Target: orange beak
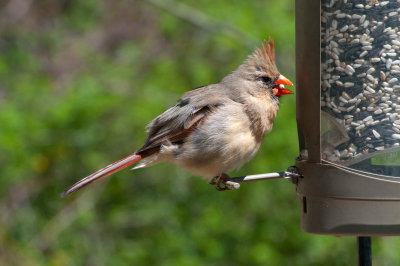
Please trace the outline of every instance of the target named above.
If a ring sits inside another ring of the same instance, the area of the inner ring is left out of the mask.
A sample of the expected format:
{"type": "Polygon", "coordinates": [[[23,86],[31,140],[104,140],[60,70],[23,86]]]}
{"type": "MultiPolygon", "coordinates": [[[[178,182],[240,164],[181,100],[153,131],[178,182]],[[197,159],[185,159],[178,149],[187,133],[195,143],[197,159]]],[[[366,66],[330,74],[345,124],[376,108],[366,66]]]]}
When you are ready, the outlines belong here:
{"type": "Polygon", "coordinates": [[[284,88],[284,85],[293,86],[294,86],[292,82],[288,79],[282,75],[280,75],[275,83],[275,85],[273,89],[273,92],[275,96],[285,95],[290,94],[294,94],[293,92],[288,89],[284,88]]]}

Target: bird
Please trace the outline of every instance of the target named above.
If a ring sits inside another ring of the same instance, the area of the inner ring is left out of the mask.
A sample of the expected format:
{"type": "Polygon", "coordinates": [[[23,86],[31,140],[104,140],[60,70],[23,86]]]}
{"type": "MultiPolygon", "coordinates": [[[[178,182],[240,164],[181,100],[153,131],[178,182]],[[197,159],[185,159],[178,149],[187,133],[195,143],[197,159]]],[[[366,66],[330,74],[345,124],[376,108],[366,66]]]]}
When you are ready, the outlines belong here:
{"type": "Polygon", "coordinates": [[[226,76],[218,83],[200,87],[190,90],[183,94],[176,104],[157,117],[147,126],[148,136],[143,146],[130,155],[101,169],[77,182],[62,193],[63,197],[87,185],[110,175],[136,163],[135,169],[152,166],[160,162],[174,163],[186,170],[207,180],[219,190],[227,190],[226,181],[230,178],[226,173],[239,168],[245,163],[255,156],[258,151],[266,133],[270,132],[279,108],[280,99],[281,95],[294,94],[285,85],[294,86],[292,82],[278,71],[275,60],[275,47],[274,40],[269,37],[268,41],[264,40],[261,47],[257,47],[237,69],[226,76]]]}

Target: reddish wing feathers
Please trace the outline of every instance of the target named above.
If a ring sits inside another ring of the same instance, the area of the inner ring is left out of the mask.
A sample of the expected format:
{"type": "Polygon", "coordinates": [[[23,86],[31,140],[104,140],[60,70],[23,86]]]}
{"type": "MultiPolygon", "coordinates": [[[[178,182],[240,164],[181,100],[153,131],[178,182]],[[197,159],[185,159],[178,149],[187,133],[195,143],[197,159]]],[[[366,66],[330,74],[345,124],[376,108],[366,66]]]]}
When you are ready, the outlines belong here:
{"type": "Polygon", "coordinates": [[[173,131],[168,132],[168,134],[161,134],[160,136],[158,131],[153,133],[149,138],[149,142],[144,146],[137,151],[136,153],[146,157],[154,153],[154,149],[159,150],[159,148],[163,143],[168,142],[172,143],[182,141],[188,137],[197,127],[211,111],[209,107],[205,106],[197,111],[191,116],[190,120],[186,121],[179,130],[173,131]]]}

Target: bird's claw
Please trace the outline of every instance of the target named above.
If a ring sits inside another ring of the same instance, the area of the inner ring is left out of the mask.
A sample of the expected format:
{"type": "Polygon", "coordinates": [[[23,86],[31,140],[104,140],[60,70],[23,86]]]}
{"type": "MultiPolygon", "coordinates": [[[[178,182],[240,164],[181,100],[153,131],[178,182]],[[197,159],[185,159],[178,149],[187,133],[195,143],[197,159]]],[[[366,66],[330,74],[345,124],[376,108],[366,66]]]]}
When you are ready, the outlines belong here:
{"type": "Polygon", "coordinates": [[[214,177],[210,182],[210,184],[215,186],[218,191],[222,191],[229,190],[238,189],[240,186],[240,184],[235,182],[230,181],[230,177],[224,173],[219,176],[214,177]]]}

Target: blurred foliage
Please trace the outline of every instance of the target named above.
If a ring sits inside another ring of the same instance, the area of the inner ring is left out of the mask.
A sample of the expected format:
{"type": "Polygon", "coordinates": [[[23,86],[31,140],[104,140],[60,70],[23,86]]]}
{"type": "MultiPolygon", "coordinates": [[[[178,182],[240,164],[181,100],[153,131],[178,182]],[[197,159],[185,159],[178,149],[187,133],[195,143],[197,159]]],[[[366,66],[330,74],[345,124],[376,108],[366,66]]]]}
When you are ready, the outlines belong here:
{"type": "MultiPolygon", "coordinates": [[[[80,178],[132,152],[142,144],[146,135],[143,127],[153,118],[176,102],[180,94],[191,88],[216,82],[239,65],[263,39],[273,36],[276,42],[278,63],[281,72],[294,81],[294,0],[245,1],[179,0],[115,1],[110,0],[62,1],[5,0],[0,5],[0,265],[356,265],[356,239],[352,237],[312,236],[300,230],[299,205],[293,184],[280,180],[243,184],[238,191],[218,192],[204,181],[170,165],[161,165],[132,172],[126,170],[62,200],[59,193],[80,178]]],[[[295,97],[289,96],[283,98],[274,129],[267,137],[258,155],[233,176],[283,170],[294,163],[298,149],[295,119],[295,97]]],[[[374,238],[374,260],[380,265],[396,265],[400,260],[398,250],[400,243],[397,238],[374,238]]]]}

